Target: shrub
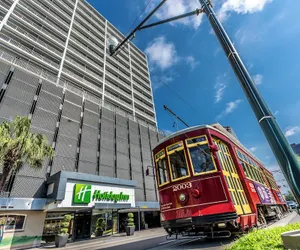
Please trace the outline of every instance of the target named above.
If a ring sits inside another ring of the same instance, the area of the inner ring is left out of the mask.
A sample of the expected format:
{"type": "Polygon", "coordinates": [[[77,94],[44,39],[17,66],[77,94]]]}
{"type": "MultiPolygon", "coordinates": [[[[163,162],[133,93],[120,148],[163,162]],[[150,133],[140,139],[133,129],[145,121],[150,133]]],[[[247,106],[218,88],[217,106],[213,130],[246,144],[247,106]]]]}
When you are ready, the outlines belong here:
{"type": "Polygon", "coordinates": [[[299,230],[300,228],[300,223],[296,223],[294,224],[290,224],[286,226],[277,227],[269,229],[267,229],[255,230],[241,237],[237,240],[230,246],[225,249],[230,250],[250,250],[273,249],[284,249],[283,243],[281,239],[281,234],[285,232],[295,230],[299,230]]]}
{"type": "Polygon", "coordinates": [[[68,234],[68,230],[71,218],[72,218],[71,215],[65,215],[63,219],[63,220],[60,225],[59,234],[68,234]]]}
{"type": "Polygon", "coordinates": [[[134,221],[134,217],[133,213],[128,213],[128,226],[135,226],[134,221]]]}
{"type": "Polygon", "coordinates": [[[67,222],[71,222],[70,221],[72,217],[71,215],[64,215],[64,217],[63,221],[67,222]]]}
{"type": "Polygon", "coordinates": [[[105,226],[105,222],[103,218],[101,217],[97,219],[96,226],[96,231],[99,232],[104,231],[105,226]]]}

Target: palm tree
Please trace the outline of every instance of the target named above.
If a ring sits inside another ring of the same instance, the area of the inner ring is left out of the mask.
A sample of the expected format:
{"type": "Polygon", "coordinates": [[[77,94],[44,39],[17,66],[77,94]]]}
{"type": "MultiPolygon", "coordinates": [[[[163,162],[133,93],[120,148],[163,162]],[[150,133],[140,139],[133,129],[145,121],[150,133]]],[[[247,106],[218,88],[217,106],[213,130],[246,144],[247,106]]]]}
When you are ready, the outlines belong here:
{"type": "Polygon", "coordinates": [[[30,167],[36,169],[41,169],[44,158],[52,158],[54,154],[52,147],[48,143],[47,138],[41,134],[32,133],[30,130],[30,126],[31,122],[29,118],[25,117],[21,117],[17,116],[13,122],[3,122],[0,126],[0,167],[2,167],[2,174],[0,177],[0,191],[6,191],[9,180],[13,173],[17,173],[26,162],[30,167]]]}

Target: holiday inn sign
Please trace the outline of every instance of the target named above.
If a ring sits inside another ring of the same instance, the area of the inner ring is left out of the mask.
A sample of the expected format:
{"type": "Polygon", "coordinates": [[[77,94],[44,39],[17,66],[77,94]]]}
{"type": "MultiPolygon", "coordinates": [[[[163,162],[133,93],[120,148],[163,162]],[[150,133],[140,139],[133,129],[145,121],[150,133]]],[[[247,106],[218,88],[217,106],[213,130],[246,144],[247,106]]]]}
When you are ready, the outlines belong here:
{"type": "Polygon", "coordinates": [[[117,192],[113,191],[115,190],[109,191],[105,190],[97,189],[97,187],[93,188],[92,185],[88,184],[75,184],[74,187],[73,200],[73,204],[88,204],[93,201],[96,202],[115,202],[113,203],[120,202],[128,202],[130,197],[130,195],[122,192],[123,191],[117,192]]]}

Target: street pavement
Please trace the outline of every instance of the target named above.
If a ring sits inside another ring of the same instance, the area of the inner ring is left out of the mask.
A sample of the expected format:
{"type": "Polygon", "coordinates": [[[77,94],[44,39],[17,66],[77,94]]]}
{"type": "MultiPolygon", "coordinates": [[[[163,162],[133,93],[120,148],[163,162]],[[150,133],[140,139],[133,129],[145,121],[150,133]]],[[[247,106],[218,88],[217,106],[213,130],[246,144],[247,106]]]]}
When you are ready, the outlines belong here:
{"type": "MultiPolygon", "coordinates": [[[[166,233],[163,228],[157,228],[134,232],[136,233],[132,236],[127,236],[123,233],[107,237],[98,238],[70,243],[63,249],[69,250],[67,249],[94,250],[102,249],[109,250],[164,250],[168,249],[177,250],[194,250],[198,249],[207,250],[220,250],[231,244],[232,239],[221,239],[209,240],[198,237],[186,237],[178,236],[178,239],[173,238],[166,240],[166,233]]],[[[300,217],[295,211],[286,216],[282,219],[268,226],[267,228],[286,225],[292,223],[300,222],[300,217]]],[[[44,249],[54,248],[54,246],[45,246],[38,249],[44,249]]]]}

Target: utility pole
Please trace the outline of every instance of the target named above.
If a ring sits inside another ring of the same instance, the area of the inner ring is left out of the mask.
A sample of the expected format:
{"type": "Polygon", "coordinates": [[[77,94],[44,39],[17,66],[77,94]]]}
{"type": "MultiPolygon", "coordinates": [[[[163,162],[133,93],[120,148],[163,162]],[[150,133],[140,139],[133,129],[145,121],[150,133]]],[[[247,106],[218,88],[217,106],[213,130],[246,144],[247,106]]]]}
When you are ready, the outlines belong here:
{"type": "Polygon", "coordinates": [[[243,90],[255,114],[259,124],[262,129],[286,179],[299,205],[300,203],[300,166],[295,154],[289,144],[271,112],[260,94],[232,43],[215,14],[209,1],[205,0],[198,0],[207,16],[212,27],[233,69],[235,74],[238,79],[243,90]]]}

